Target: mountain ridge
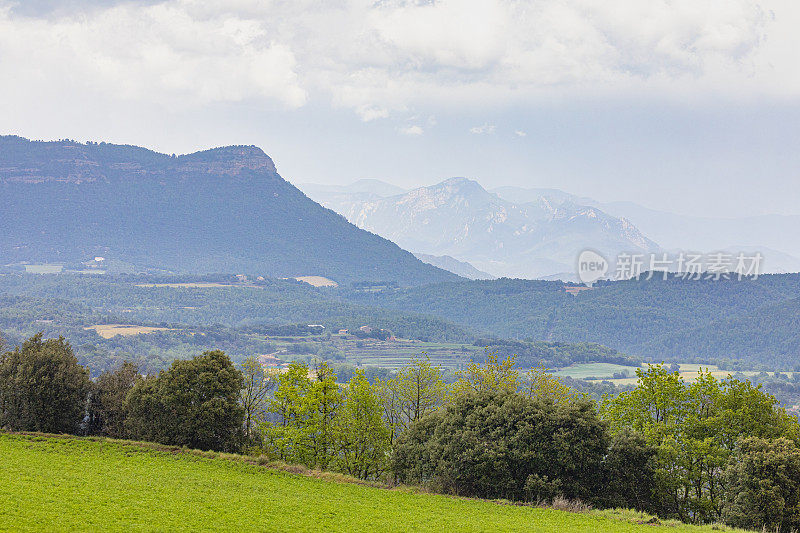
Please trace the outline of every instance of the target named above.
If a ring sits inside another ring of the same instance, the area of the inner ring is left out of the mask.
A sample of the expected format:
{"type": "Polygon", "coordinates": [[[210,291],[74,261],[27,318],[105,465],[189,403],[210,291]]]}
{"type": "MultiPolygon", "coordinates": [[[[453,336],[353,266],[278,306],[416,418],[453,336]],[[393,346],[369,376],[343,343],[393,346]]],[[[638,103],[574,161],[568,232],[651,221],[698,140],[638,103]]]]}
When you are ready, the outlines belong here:
{"type": "Polygon", "coordinates": [[[568,201],[550,202],[545,198],[538,202],[518,203],[509,201],[483,188],[477,181],[463,177],[454,177],[430,186],[417,188],[402,194],[387,197],[350,195],[316,196],[317,200],[340,213],[357,226],[387,237],[415,253],[441,256],[446,255],[471,264],[479,270],[496,276],[534,278],[565,272],[574,272],[574,263],[579,253],[586,248],[602,249],[611,256],[623,251],[646,252],[659,250],[658,245],[643,234],[628,220],[614,218],[596,207],[578,205],[568,201]]]}
{"type": "Polygon", "coordinates": [[[160,270],[197,273],[222,272],[248,273],[274,277],[320,275],[339,281],[395,281],[403,285],[456,280],[458,276],[425,263],[384,238],[357,228],[336,213],[315,203],[278,174],[272,159],[256,146],[227,146],[174,157],[136,146],[68,141],[29,141],[18,136],[0,137],[0,191],[5,201],[5,215],[0,221],[0,264],[48,262],[79,263],[100,256],[131,265],[134,270],[160,270]]]}

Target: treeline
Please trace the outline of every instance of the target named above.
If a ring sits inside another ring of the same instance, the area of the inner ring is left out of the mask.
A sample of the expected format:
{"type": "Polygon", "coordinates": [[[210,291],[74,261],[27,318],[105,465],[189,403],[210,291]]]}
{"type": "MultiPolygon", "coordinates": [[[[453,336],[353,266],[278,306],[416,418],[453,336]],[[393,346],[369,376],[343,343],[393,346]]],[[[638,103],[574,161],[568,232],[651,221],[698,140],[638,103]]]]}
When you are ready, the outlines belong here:
{"type": "Polygon", "coordinates": [[[209,351],[190,360],[174,362],[168,370],[144,377],[129,363],[92,381],[63,338],[44,340],[39,334],[0,357],[0,426],[9,430],[104,435],[221,451],[238,451],[382,482],[419,484],[444,493],[527,502],[546,502],[561,497],[600,507],[629,507],[694,523],[725,522],[734,526],[788,530],[800,527],[800,424],[776,406],[776,400],[749,382],[731,378],[721,381],[704,372],[692,384],[660,365],[639,372],[636,388],[597,403],[539,368],[520,375],[513,357],[501,359],[491,354],[483,364],[470,363],[454,383],[446,383],[441,370],[420,358],[391,376],[370,382],[362,371],[355,371],[345,385],[339,385],[333,369],[322,362],[311,366],[296,362],[283,372],[265,371],[254,358],[237,367],[222,351],[209,351]]]}
{"type": "MultiPolygon", "coordinates": [[[[339,298],[336,291],[325,288],[317,288],[295,280],[268,279],[251,283],[258,286],[212,287],[176,287],[140,286],[157,283],[174,283],[206,280],[201,276],[152,277],[144,276],[82,276],[67,274],[52,276],[8,274],[0,276],[0,294],[75,302],[81,306],[84,315],[94,314],[141,324],[180,324],[188,326],[222,326],[234,328],[273,326],[277,327],[292,323],[323,324],[329,332],[344,329],[355,330],[364,325],[377,329],[389,330],[399,337],[444,342],[471,342],[475,335],[465,328],[435,317],[358,305],[339,298]]],[[[56,318],[68,316],[63,313],[48,313],[56,318]]],[[[0,327],[7,331],[12,325],[4,325],[0,317],[0,327]]],[[[227,281],[223,275],[210,277],[227,281]]],[[[36,328],[29,321],[24,324],[29,328],[36,328]]],[[[64,311],[75,314],[65,306],[64,311]]],[[[53,308],[61,305],[54,301],[53,308]]]]}

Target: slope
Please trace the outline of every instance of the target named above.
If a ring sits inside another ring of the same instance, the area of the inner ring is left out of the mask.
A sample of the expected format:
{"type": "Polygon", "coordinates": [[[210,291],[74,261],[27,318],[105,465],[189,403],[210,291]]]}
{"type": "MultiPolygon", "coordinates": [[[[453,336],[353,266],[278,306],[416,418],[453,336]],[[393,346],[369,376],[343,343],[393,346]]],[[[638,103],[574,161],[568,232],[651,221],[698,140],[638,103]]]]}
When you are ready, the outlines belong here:
{"type": "Polygon", "coordinates": [[[231,146],[175,157],[137,147],[67,141],[33,142],[17,137],[0,137],[0,195],[3,199],[3,214],[0,220],[0,264],[20,262],[59,262],[79,265],[98,256],[136,270],[163,270],[200,273],[207,272],[246,273],[277,277],[320,275],[342,282],[358,280],[394,281],[409,285],[457,279],[455,275],[424,263],[391,242],[357,228],[335,213],[316,204],[278,174],[271,159],[254,146],[231,146]]]}
{"type": "MultiPolygon", "coordinates": [[[[292,474],[252,464],[241,458],[210,453],[189,453],[176,448],[104,439],[87,439],[34,435],[0,435],[0,523],[0,529],[31,530],[160,531],[449,531],[608,531],[623,532],[654,531],[654,526],[610,519],[595,513],[569,513],[550,509],[507,505],[491,502],[418,493],[407,490],[389,490],[328,479],[292,474]]],[[[669,531],[702,531],[707,529],[673,524],[669,531]]]]}

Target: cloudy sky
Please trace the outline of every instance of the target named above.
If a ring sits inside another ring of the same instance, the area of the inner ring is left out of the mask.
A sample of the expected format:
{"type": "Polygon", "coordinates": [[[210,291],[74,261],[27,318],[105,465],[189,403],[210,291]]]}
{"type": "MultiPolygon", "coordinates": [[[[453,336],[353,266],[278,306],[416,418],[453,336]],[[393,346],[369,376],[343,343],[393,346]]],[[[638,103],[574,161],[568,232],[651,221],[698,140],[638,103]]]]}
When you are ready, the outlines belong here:
{"type": "Polygon", "coordinates": [[[99,1],[0,0],[0,132],[40,139],[102,140],[141,145],[172,154],[226,144],[257,144],[274,158],[281,174],[291,182],[346,183],[362,178],[377,178],[407,187],[430,184],[454,175],[475,178],[488,187],[503,185],[554,187],[604,200],[631,200],[664,210],[718,216],[800,212],[800,3],[794,0],[750,1],[728,0],[429,0],[241,0],[99,1]]]}

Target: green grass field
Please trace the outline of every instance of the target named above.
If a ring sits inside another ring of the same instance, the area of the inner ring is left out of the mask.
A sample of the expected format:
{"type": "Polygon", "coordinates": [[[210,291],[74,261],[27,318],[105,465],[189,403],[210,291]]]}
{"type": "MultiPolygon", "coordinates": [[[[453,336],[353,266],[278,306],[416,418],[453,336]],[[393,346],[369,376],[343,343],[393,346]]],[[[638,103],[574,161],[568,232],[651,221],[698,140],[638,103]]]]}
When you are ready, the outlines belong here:
{"type": "Polygon", "coordinates": [[[701,528],[680,525],[662,528],[635,522],[637,514],[624,512],[623,519],[610,518],[614,511],[577,513],[428,494],[405,490],[391,490],[291,473],[252,464],[232,456],[190,453],[164,447],[100,439],[0,434],[0,531],[48,531],[81,530],[104,531],[533,531],[711,531],[711,527],[701,528]]]}

